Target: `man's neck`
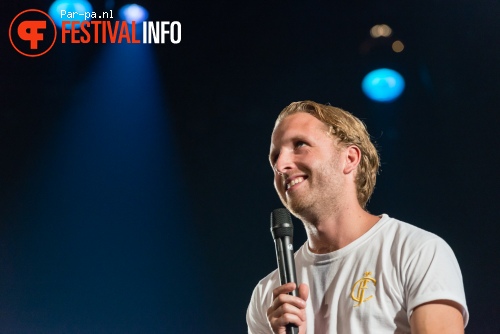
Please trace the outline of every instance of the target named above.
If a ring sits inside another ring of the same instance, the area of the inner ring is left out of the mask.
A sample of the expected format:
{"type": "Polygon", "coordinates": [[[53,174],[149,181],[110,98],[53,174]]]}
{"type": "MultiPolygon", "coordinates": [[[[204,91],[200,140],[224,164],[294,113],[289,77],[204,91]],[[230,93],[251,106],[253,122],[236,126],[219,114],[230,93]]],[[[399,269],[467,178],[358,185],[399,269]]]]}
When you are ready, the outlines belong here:
{"type": "Polygon", "coordinates": [[[326,214],[322,216],[313,217],[310,221],[303,220],[308,237],[308,242],[310,250],[314,253],[322,254],[332,252],[342,248],[346,246],[366,233],[369,229],[375,225],[380,218],[367,212],[358,206],[339,208],[338,212],[326,214]]]}

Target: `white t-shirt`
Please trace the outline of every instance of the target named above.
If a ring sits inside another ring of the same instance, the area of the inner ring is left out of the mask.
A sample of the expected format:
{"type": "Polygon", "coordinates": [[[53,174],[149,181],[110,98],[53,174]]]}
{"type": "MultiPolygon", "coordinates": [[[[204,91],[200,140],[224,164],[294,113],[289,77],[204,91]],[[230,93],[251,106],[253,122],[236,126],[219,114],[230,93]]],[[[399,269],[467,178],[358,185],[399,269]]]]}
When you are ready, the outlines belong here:
{"type": "MultiPolygon", "coordinates": [[[[310,251],[306,242],[295,254],[296,271],[298,283],[307,283],[311,291],[306,304],[307,334],[386,333],[410,333],[409,319],[414,308],[421,304],[435,300],[451,300],[461,305],[465,326],[468,321],[468,314],[460,269],[452,250],[442,239],[431,233],[385,215],[367,232],[359,238],[342,249],[326,254],[315,254],[310,251]]],[[[280,285],[278,272],[275,270],[259,282],[253,292],[247,312],[248,333],[272,333],[266,313],[272,302],[272,291],[280,285]]]]}

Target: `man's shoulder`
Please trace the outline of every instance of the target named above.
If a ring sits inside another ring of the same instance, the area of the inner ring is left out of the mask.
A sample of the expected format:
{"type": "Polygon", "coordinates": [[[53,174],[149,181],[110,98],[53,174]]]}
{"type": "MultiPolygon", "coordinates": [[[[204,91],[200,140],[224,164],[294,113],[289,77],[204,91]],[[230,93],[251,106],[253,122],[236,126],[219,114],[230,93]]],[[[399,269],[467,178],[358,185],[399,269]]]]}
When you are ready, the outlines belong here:
{"type": "Polygon", "coordinates": [[[441,239],[439,236],[429,231],[422,229],[422,228],[412,224],[389,216],[384,214],[382,219],[386,219],[383,229],[385,229],[381,232],[385,235],[389,234],[401,239],[406,240],[417,239],[421,241],[428,240],[441,239]]]}
{"type": "Polygon", "coordinates": [[[429,231],[423,229],[415,225],[390,217],[384,214],[382,219],[386,219],[378,234],[384,244],[390,244],[393,251],[403,252],[405,250],[412,252],[416,251],[425,247],[438,248],[449,248],[448,244],[439,236],[429,231]]]}
{"type": "Polygon", "coordinates": [[[454,257],[453,251],[446,241],[439,236],[431,232],[409,223],[393,218],[387,216],[388,220],[381,231],[380,236],[382,245],[381,249],[384,249],[392,255],[409,264],[414,259],[431,259],[437,255],[448,257],[454,257]]]}

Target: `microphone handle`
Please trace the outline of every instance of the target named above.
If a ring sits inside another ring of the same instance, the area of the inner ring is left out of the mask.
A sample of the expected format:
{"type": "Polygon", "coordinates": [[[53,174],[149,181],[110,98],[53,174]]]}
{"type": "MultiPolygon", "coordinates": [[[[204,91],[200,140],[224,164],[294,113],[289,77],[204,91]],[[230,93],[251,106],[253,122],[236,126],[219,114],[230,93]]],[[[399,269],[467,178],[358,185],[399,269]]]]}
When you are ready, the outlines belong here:
{"type": "MultiPolygon", "coordinates": [[[[293,247],[293,245],[291,241],[291,237],[287,236],[283,236],[283,237],[275,239],[275,243],[277,259],[281,285],[291,282],[297,283],[293,247]]],[[[286,334],[299,334],[299,328],[294,324],[288,324],[286,327],[286,334]]],[[[298,296],[298,287],[288,294],[294,296],[298,296]]]]}
{"type": "Polygon", "coordinates": [[[299,329],[296,325],[292,324],[288,324],[286,327],[286,334],[299,334],[299,329]]]}

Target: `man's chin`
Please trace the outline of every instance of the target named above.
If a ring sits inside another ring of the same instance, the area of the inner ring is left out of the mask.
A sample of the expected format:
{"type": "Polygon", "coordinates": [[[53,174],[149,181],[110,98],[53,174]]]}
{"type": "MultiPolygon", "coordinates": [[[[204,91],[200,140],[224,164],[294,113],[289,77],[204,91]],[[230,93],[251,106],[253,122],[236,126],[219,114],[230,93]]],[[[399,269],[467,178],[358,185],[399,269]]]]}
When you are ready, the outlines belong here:
{"type": "Polygon", "coordinates": [[[311,205],[308,205],[302,201],[295,199],[290,199],[289,197],[288,201],[282,201],[284,205],[292,214],[298,218],[303,216],[307,211],[310,206],[311,205]]]}

